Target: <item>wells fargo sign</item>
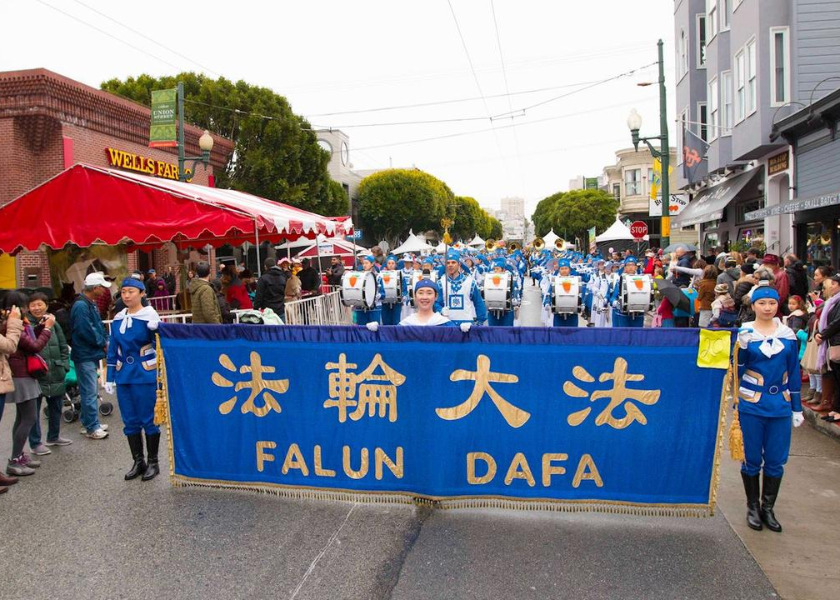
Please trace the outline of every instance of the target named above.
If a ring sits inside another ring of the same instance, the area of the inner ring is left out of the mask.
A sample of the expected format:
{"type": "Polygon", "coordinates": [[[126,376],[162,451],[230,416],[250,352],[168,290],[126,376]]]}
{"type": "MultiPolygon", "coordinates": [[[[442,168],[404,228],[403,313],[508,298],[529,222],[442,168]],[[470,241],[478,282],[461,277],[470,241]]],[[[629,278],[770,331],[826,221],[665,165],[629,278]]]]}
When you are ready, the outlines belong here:
{"type": "Polygon", "coordinates": [[[120,168],[167,179],[178,180],[178,169],[177,165],[170,164],[163,161],[153,159],[124,151],[111,148],[106,148],[106,155],[109,165],[120,168]]]}

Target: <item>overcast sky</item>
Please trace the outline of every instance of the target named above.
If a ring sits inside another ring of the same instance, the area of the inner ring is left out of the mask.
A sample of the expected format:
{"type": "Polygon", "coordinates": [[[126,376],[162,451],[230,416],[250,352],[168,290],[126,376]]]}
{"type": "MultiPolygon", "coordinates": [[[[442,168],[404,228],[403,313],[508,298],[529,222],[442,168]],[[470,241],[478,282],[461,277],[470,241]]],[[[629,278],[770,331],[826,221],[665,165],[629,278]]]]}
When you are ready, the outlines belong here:
{"type": "Polygon", "coordinates": [[[306,116],[314,126],[340,128],[350,136],[351,163],[358,169],[416,166],[444,180],[456,194],[475,197],[484,207],[496,209],[502,196],[524,196],[528,215],[541,198],[567,188],[569,180],[579,175],[595,176],[614,161],[614,151],[630,145],[625,119],[633,106],[644,116],[643,134],[658,135],[658,97],[656,87],[641,87],[636,84],[655,80],[656,41],[664,38],[670,129],[673,137],[674,104],[673,0],[552,0],[335,0],[174,2],[170,1],[118,2],[103,0],[0,0],[0,71],[44,67],[97,88],[106,79],[147,73],[158,76],[189,70],[263,86],[287,97],[296,113],[306,116]]]}

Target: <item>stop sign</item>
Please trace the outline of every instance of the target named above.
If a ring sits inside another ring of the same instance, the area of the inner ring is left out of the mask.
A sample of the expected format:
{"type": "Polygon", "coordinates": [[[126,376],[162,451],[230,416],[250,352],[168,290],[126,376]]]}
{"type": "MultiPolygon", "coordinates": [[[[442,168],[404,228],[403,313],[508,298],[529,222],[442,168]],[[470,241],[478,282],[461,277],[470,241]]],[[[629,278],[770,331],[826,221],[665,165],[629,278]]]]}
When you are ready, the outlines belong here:
{"type": "Polygon", "coordinates": [[[641,221],[637,221],[632,223],[630,227],[630,231],[635,240],[639,240],[643,239],[648,233],[648,229],[647,224],[641,221]]]}

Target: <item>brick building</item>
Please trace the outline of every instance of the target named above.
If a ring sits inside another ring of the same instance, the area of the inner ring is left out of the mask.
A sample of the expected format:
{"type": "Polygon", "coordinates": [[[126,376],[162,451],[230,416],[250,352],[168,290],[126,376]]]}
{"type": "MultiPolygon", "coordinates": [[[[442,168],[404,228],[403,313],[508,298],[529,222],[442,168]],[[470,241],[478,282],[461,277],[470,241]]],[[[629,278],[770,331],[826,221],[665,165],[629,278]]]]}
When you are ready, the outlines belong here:
{"type": "MultiPolygon", "coordinates": [[[[44,69],[0,72],[0,207],[76,163],[112,167],[110,160],[114,150],[174,165],[177,173],[177,148],[149,148],[150,109],[120,97],[88,86],[44,69]]],[[[23,286],[51,286],[49,264],[45,252],[21,252],[15,262],[9,256],[0,256],[0,279],[6,287],[23,286]]],[[[214,169],[223,169],[233,149],[233,141],[215,136],[208,169],[198,166],[192,184],[212,185],[214,169]]],[[[173,246],[142,256],[137,251],[129,254],[129,268],[152,266],[158,268],[178,262],[173,246]]],[[[196,127],[185,125],[185,151],[188,156],[199,156],[198,139],[204,131],[196,127]]],[[[23,227],[27,225],[3,223],[3,227],[23,227]]]]}

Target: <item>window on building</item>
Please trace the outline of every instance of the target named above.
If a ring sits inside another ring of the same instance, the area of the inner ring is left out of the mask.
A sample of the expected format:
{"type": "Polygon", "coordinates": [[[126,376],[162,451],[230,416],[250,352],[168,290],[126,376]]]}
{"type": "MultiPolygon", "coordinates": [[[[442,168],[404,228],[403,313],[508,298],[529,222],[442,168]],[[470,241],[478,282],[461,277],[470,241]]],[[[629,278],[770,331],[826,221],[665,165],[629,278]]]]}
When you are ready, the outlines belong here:
{"type": "Polygon", "coordinates": [[[699,136],[703,141],[708,142],[709,140],[709,134],[708,107],[707,103],[698,103],[698,124],[699,136]]]}
{"type": "Polygon", "coordinates": [[[625,196],[634,196],[641,195],[642,192],[641,187],[641,169],[625,169],[625,196]]]}
{"type": "Polygon", "coordinates": [[[708,125],[710,130],[709,139],[703,139],[706,141],[713,140],[717,138],[719,134],[719,106],[718,83],[717,77],[708,83],[708,95],[707,99],[708,105],[708,112],[709,118],[708,125]]]}
{"type": "Polygon", "coordinates": [[[687,40],[685,30],[681,30],[680,34],[678,50],[679,55],[678,58],[678,79],[680,79],[688,72],[688,61],[687,40]]]}
{"type": "Polygon", "coordinates": [[[789,27],[780,27],[770,29],[771,46],[770,61],[771,83],[771,103],[775,106],[781,106],[789,101],[789,73],[790,69],[789,54],[789,27]]]}
{"type": "Polygon", "coordinates": [[[718,18],[718,0],[707,0],[707,18],[708,34],[707,39],[710,40],[716,36],[718,32],[719,23],[718,18]]]}
{"type": "Polygon", "coordinates": [[[742,121],[746,115],[747,102],[746,95],[747,91],[746,86],[745,53],[742,48],[735,56],[735,123],[742,121]]]}
{"type": "Polygon", "coordinates": [[[720,0],[719,4],[720,16],[720,31],[730,30],[732,11],[732,0],[720,0]]]}
{"type": "Polygon", "coordinates": [[[697,68],[705,68],[706,60],[706,38],[707,34],[706,21],[706,14],[699,14],[696,16],[697,22],[697,39],[698,43],[697,54],[697,68]]]}
{"type": "Polygon", "coordinates": [[[612,186],[612,191],[613,195],[616,200],[620,200],[620,184],[615,182],[612,186]]]}
{"type": "Polygon", "coordinates": [[[684,129],[687,125],[688,117],[688,108],[685,108],[679,116],[678,114],[678,120],[676,130],[677,163],[680,166],[683,162],[684,129]]]}
{"type": "Polygon", "coordinates": [[[757,105],[757,84],[756,80],[757,76],[756,63],[757,65],[756,48],[756,43],[754,39],[746,44],[746,55],[747,105],[747,115],[751,114],[756,111],[757,105]]]}
{"type": "Polygon", "coordinates": [[[733,99],[732,76],[731,71],[725,71],[720,73],[720,95],[721,99],[720,103],[721,107],[720,126],[720,135],[731,135],[733,123],[733,99]]]}

